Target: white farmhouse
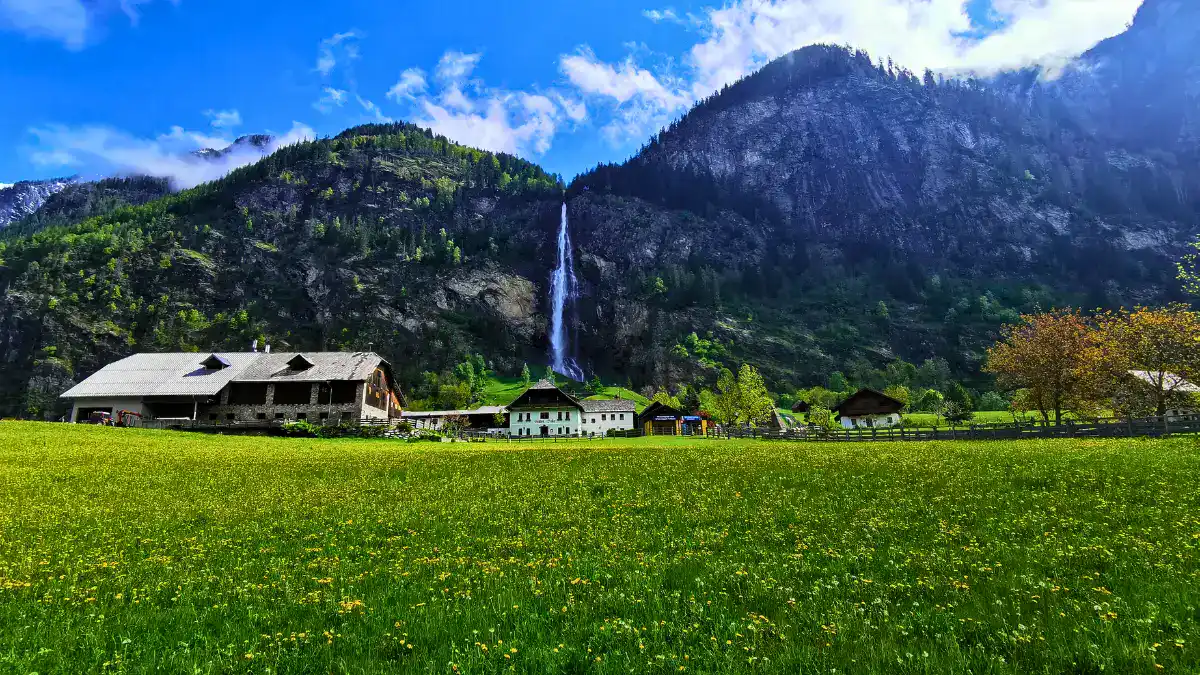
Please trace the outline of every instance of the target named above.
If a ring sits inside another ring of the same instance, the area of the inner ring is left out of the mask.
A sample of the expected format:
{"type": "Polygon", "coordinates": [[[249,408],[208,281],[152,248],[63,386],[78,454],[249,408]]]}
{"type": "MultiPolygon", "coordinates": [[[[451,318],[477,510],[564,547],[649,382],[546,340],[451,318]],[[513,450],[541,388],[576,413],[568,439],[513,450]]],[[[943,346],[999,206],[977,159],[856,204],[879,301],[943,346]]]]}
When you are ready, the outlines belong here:
{"type": "Polygon", "coordinates": [[[899,425],[902,421],[901,412],[904,407],[904,403],[873,389],[861,389],[832,410],[839,419],[843,428],[847,429],[864,428],[885,428],[899,425]]]}
{"type": "Polygon", "coordinates": [[[509,435],[516,437],[578,436],[581,430],[583,411],[583,406],[575,399],[547,380],[541,380],[523,393],[508,406],[509,418],[509,435]]]}
{"type": "Polygon", "coordinates": [[[582,433],[586,436],[605,436],[610,431],[628,431],[635,428],[637,415],[635,404],[632,400],[622,399],[611,400],[580,400],[583,416],[582,433]]]}

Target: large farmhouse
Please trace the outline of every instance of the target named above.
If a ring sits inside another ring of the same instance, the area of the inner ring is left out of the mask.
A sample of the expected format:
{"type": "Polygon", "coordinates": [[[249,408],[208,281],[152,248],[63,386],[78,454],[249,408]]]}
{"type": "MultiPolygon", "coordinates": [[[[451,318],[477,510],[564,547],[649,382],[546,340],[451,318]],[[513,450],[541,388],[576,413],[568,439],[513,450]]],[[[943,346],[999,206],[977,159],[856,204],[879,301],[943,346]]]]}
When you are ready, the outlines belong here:
{"type": "Polygon", "coordinates": [[[577,400],[547,380],[542,380],[525,391],[508,406],[509,422],[509,435],[517,437],[582,436],[605,435],[610,431],[626,431],[634,428],[636,410],[633,402],[625,400],[577,400]]]}
{"type": "Polygon", "coordinates": [[[310,420],[316,422],[357,422],[363,419],[387,420],[401,416],[400,394],[394,383],[390,364],[377,354],[368,352],[334,352],[274,353],[257,351],[238,353],[139,353],[108,365],[61,395],[72,402],[70,422],[85,422],[92,413],[130,411],[148,419],[174,419],[218,423],[256,421],[310,420]]]}

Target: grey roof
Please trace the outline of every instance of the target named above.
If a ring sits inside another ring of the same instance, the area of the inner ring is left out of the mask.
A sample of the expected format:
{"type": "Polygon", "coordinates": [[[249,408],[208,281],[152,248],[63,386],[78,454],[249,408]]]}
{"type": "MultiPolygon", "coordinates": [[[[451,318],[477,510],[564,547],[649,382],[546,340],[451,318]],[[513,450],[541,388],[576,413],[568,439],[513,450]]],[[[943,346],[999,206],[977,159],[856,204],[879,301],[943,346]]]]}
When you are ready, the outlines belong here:
{"type": "Polygon", "coordinates": [[[1185,393],[1193,393],[1200,392],[1200,387],[1173,373],[1164,373],[1160,376],[1159,372],[1155,372],[1140,370],[1130,370],[1129,374],[1136,378],[1154,386],[1161,384],[1164,390],[1185,393]]]}
{"type": "Polygon", "coordinates": [[[269,354],[259,353],[259,358],[236,380],[240,382],[281,382],[363,381],[370,378],[375,369],[384,361],[381,356],[371,352],[277,352],[269,354]],[[314,366],[304,370],[292,370],[287,364],[301,354],[314,366]]]}
{"type": "Polygon", "coordinates": [[[263,355],[258,353],[224,353],[216,355],[230,362],[230,367],[208,371],[201,363],[210,358],[213,354],[200,352],[196,353],[151,353],[135,354],[108,365],[62,394],[62,398],[74,398],[172,396],[213,396],[263,355]]]}
{"type": "Polygon", "coordinates": [[[481,406],[480,408],[469,410],[415,411],[406,411],[402,412],[402,417],[411,418],[446,417],[457,416],[480,415],[488,415],[503,414],[507,412],[506,408],[502,406],[481,406]]]}
{"type": "Polygon", "coordinates": [[[595,400],[586,399],[579,401],[585,413],[629,412],[636,412],[636,405],[634,401],[627,399],[595,400]]]}
{"type": "Polygon", "coordinates": [[[367,380],[384,359],[373,353],[308,352],[303,354],[314,366],[304,371],[292,371],[287,364],[298,353],[239,352],[241,353],[150,353],[136,354],[108,365],[63,394],[62,398],[142,397],[163,396],[214,396],[230,382],[259,382],[367,380]],[[208,370],[201,364],[215,356],[231,365],[217,370],[208,370]]]}

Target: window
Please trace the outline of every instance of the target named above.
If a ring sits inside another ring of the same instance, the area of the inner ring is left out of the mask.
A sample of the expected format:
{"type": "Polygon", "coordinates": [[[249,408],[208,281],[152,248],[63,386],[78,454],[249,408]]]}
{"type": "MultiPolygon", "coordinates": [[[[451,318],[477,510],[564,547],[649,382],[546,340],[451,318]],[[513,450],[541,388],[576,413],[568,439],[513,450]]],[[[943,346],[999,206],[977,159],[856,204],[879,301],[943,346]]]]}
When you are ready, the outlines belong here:
{"type": "Polygon", "coordinates": [[[236,414],[232,413],[228,413],[227,415],[226,413],[226,420],[232,421],[236,420],[236,414]]]}
{"type": "Polygon", "coordinates": [[[561,421],[563,420],[563,411],[558,411],[558,420],[561,421]]]}
{"type": "MultiPolygon", "coordinates": [[[[330,391],[330,397],[328,402],[332,404],[350,404],[356,402],[358,391],[358,383],[350,381],[338,381],[330,383],[329,387],[330,391]]],[[[319,401],[323,403],[326,401],[319,401]]]]}
{"type": "Polygon", "coordinates": [[[235,383],[231,385],[229,393],[229,404],[234,405],[261,405],[266,403],[267,395],[267,385],[256,383],[235,383]]]}
{"type": "Polygon", "coordinates": [[[284,419],[284,414],[280,412],[279,413],[275,413],[274,417],[275,419],[280,420],[284,419]]]}
{"type": "Polygon", "coordinates": [[[541,412],[540,415],[540,419],[545,420],[549,420],[550,416],[549,412],[541,412]]]}
{"type": "Polygon", "coordinates": [[[592,418],[591,422],[592,424],[596,424],[597,422],[596,418],[592,418]]]}
{"type": "Polygon", "coordinates": [[[260,420],[265,420],[266,418],[266,413],[265,413],[259,412],[261,413],[257,413],[257,419],[260,420]]]}
{"type": "Polygon", "coordinates": [[[306,420],[307,418],[307,413],[305,412],[298,412],[296,415],[296,419],[301,420],[306,420]]]}
{"type": "Polygon", "coordinates": [[[319,414],[319,419],[323,421],[328,420],[329,416],[329,412],[323,412],[319,414]]]}
{"type": "Polygon", "coordinates": [[[563,434],[563,430],[562,427],[559,427],[557,432],[559,436],[563,434]]]}
{"type": "Polygon", "coordinates": [[[310,403],[313,387],[311,383],[301,383],[288,382],[275,384],[274,397],[274,403],[278,405],[306,405],[310,403]]]}
{"type": "Polygon", "coordinates": [[[342,412],[340,417],[341,423],[346,424],[352,423],[355,421],[354,417],[354,413],[350,412],[342,412]]]}
{"type": "Polygon", "coordinates": [[[602,414],[601,416],[601,420],[603,421],[607,421],[607,417],[606,414],[602,414]]]}
{"type": "Polygon", "coordinates": [[[570,421],[571,417],[571,415],[570,411],[566,411],[566,420],[569,421],[570,421]]]}
{"type": "Polygon", "coordinates": [[[620,414],[619,418],[620,420],[624,420],[624,414],[620,414]]]}

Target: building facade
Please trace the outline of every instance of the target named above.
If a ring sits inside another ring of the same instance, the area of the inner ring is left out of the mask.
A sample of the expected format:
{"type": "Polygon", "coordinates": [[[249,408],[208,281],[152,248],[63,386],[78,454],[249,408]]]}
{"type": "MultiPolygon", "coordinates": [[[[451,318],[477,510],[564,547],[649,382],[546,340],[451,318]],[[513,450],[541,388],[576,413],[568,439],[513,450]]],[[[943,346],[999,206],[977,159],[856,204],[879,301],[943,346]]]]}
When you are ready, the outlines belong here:
{"type": "Polygon", "coordinates": [[[582,407],[582,421],[581,430],[584,436],[605,436],[611,431],[629,431],[636,428],[636,407],[633,401],[625,399],[615,399],[611,400],[583,400],[579,402],[582,407]]]}
{"type": "Polygon", "coordinates": [[[583,407],[578,401],[547,380],[541,380],[524,392],[508,406],[509,420],[509,435],[516,437],[578,436],[580,432],[582,423],[583,407]]]}
{"type": "Polygon", "coordinates": [[[192,353],[136,354],[109,365],[61,395],[72,402],[71,422],[85,422],[94,411],[115,414],[125,409],[147,420],[185,420],[216,424],[255,422],[263,423],[305,420],[315,423],[356,423],[362,420],[386,421],[401,416],[401,396],[395,385],[390,364],[376,354],[361,352],[326,352],[292,353],[251,352],[200,354],[192,353]]]}
{"type": "Polygon", "coordinates": [[[901,412],[906,404],[873,389],[861,389],[833,410],[844,429],[866,428],[886,428],[899,425],[902,421],[901,412]]]}

